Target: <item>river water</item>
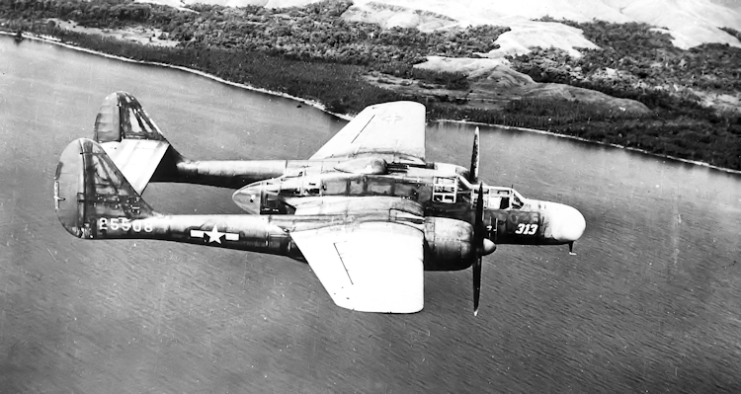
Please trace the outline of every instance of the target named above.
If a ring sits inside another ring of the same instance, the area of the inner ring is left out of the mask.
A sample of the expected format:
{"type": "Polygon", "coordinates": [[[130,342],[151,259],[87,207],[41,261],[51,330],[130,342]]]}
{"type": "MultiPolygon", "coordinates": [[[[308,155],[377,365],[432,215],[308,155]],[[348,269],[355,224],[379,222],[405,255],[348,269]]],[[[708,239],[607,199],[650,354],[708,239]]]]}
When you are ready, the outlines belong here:
{"type": "MultiPolygon", "coordinates": [[[[83,241],[67,235],[55,217],[52,198],[53,177],[59,154],[72,139],[91,135],[95,115],[104,96],[119,89],[135,94],[172,143],[185,156],[204,159],[265,158],[307,158],[346,123],[294,101],[242,90],[183,72],[122,62],[28,40],[19,45],[0,37],[0,242],[0,392],[138,393],[143,392],[343,392],[542,392],[741,392],[741,176],[607,147],[544,135],[482,127],[482,177],[492,184],[514,185],[523,195],[570,204],[584,212],[588,227],[577,247],[578,256],[569,256],[566,247],[505,246],[485,259],[480,316],[472,316],[471,272],[425,273],[425,311],[412,315],[363,314],[336,307],[308,267],[285,258],[153,241],[83,241]]],[[[198,186],[153,184],[143,197],[159,211],[175,213],[238,213],[227,190],[198,186]]],[[[473,128],[458,123],[433,123],[428,126],[427,157],[431,160],[468,165],[473,128]]]]}

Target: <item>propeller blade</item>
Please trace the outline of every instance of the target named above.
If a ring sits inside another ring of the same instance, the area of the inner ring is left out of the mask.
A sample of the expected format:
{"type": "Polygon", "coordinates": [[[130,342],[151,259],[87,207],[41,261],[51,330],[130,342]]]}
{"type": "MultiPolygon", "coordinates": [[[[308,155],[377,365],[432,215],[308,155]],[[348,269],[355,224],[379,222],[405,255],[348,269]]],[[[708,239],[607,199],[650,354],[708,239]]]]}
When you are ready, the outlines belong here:
{"type": "Polygon", "coordinates": [[[469,174],[469,182],[472,184],[478,183],[479,157],[480,150],[479,145],[479,129],[478,126],[475,130],[472,155],[471,162],[471,168],[469,174]]]}
{"type": "Polygon", "coordinates": [[[484,201],[483,182],[479,186],[478,196],[476,204],[475,218],[474,225],[474,240],[476,243],[475,247],[478,248],[483,246],[483,237],[485,229],[484,220],[484,201]]]}
{"type": "Polygon", "coordinates": [[[473,279],[474,301],[474,316],[477,316],[478,311],[480,294],[481,280],[482,262],[482,258],[479,254],[474,261],[473,270],[473,279]]]}
{"type": "Polygon", "coordinates": [[[483,183],[479,187],[479,192],[476,204],[475,220],[474,225],[474,239],[473,239],[475,254],[472,266],[473,274],[474,308],[474,315],[476,316],[478,312],[480,293],[482,262],[482,257],[485,252],[484,240],[485,236],[484,214],[483,213],[484,206],[483,183]]]}

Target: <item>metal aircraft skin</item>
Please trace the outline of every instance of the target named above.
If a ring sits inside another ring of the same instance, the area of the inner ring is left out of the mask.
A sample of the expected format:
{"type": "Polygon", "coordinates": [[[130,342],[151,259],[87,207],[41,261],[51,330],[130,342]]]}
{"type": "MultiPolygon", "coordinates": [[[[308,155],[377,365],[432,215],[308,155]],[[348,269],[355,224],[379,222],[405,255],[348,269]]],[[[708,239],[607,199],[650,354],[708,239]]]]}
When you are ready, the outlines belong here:
{"type": "Polygon", "coordinates": [[[549,245],[573,244],[585,232],[585,218],[574,208],[557,203],[524,198],[512,188],[490,187],[478,181],[478,129],[475,138],[471,169],[444,163],[426,163],[424,105],[410,102],[385,103],[366,108],[308,160],[194,161],[185,159],[169,143],[133,96],[119,91],[106,98],[96,119],[94,140],[81,138],[69,144],[61,156],[54,183],[55,206],[60,222],[69,233],[84,239],[153,239],[189,243],[284,256],[308,263],[336,304],[344,308],[366,312],[411,313],[423,310],[424,270],[460,270],[473,267],[474,311],[478,310],[482,256],[492,253],[498,244],[549,245]],[[148,182],[178,182],[237,188],[232,200],[247,213],[238,215],[167,215],[156,212],[140,197],[148,182]]]}

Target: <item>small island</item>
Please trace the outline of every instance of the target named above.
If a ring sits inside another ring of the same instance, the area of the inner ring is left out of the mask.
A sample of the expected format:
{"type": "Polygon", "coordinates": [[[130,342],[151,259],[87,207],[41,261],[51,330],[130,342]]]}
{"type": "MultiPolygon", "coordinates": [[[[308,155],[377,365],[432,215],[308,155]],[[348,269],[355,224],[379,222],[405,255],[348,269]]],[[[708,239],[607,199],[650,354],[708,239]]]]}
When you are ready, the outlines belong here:
{"type": "MultiPolygon", "coordinates": [[[[741,48],[720,44],[705,44],[688,49],[675,48],[668,33],[647,24],[542,20],[580,29],[585,37],[600,48],[580,48],[580,57],[558,48],[532,48],[530,53],[497,60],[482,56],[498,47],[497,39],[511,28],[489,25],[427,31],[401,27],[383,28],[379,24],[353,20],[350,0],[329,0],[300,7],[273,9],[251,6],[237,8],[198,4],[180,8],[122,0],[74,0],[46,1],[26,0],[0,3],[0,29],[12,34],[22,31],[49,36],[68,44],[126,58],[191,68],[227,80],[318,102],[332,113],[353,114],[372,104],[409,99],[426,104],[428,119],[448,119],[544,130],[593,141],[638,149],[654,154],[702,162],[733,170],[741,170],[741,112],[737,100],[741,91],[741,48]]],[[[444,22],[446,16],[418,12],[418,18],[444,22]]],[[[741,33],[727,26],[724,31],[741,39],[741,33]]],[[[385,11],[395,6],[377,5],[385,11]]]]}

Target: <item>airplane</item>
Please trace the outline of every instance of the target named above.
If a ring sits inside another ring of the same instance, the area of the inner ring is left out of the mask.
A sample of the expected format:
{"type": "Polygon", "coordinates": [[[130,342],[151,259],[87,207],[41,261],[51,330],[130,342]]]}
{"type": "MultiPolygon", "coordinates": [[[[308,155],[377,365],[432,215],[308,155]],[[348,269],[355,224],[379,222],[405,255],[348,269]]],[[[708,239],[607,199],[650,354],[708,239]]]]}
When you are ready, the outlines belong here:
{"type": "Polygon", "coordinates": [[[424,270],[448,271],[473,269],[474,314],[478,313],[482,259],[502,244],[545,245],[568,245],[570,253],[587,226],[583,215],[575,208],[557,203],[525,198],[512,188],[488,186],[478,180],[479,145],[476,131],[470,170],[457,165],[425,162],[425,110],[422,104],[407,102],[377,104],[362,111],[308,160],[195,161],[184,158],[168,142],[134,97],[119,91],[106,98],[97,117],[93,140],[81,138],[70,143],[61,155],[54,182],[55,210],[65,230],[82,239],[156,239],[285,256],[308,263],[337,306],[358,311],[388,313],[413,313],[423,310],[424,270]],[[179,182],[238,188],[232,198],[247,214],[229,215],[169,215],[156,212],[140,196],[149,182],[179,182]]]}

